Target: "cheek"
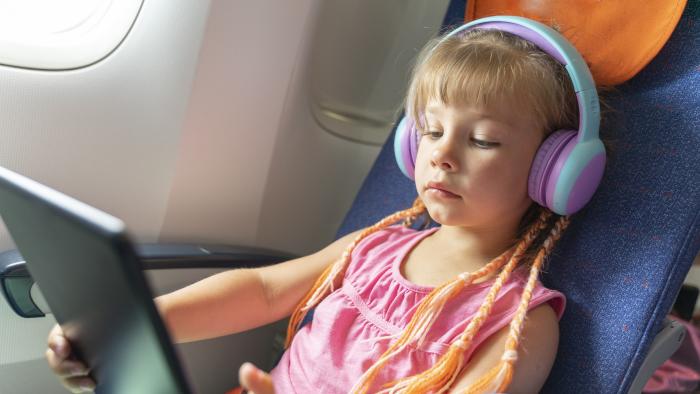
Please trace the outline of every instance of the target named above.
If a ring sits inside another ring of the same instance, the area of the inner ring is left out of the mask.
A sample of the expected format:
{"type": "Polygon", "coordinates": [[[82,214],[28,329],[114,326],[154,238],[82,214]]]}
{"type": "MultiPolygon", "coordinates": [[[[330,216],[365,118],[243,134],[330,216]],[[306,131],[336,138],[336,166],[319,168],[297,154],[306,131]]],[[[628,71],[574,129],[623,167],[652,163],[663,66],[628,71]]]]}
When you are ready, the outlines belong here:
{"type": "Polygon", "coordinates": [[[415,179],[418,180],[423,177],[426,171],[429,167],[430,160],[427,147],[426,149],[426,144],[420,144],[418,150],[415,165],[414,171],[415,179]]]}
{"type": "Polygon", "coordinates": [[[530,170],[532,163],[531,157],[523,157],[522,160],[518,161],[513,168],[511,173],[512,179],[512,187],[519,195],[523,195],[529,199],[528,192],[528,185],[530,170]]]}
{"type": "Polygon", "coordinates": [[[520,199],[527,194],[527,185],[529,173],[529,167],[530,163],[526,160],[522,161],[518,160],[510,160],[501,158],[487,166],[485,166],[482,171],[478,171],[478,179],[474,179],[478,185],[482,185],[484,189],[488,190],[488,194],[493,198],[497,194],[500,199],[507,198],[520,199]]]}

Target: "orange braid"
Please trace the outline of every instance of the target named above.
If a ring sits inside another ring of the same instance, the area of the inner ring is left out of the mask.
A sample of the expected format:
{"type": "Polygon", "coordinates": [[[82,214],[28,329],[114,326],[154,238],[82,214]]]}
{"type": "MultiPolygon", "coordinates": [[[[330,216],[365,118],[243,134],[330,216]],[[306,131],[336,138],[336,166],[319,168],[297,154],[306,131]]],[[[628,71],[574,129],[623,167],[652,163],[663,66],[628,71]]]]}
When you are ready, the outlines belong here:
{"type": "Polygon", "coordinates": [[[545,259],[549,254],[553,248],[556,242],[569,224],[570,220],[568,216],[562,216],[555,224],[551,231],[549,236],[544,242],[538,253],[532,266],[527,284],[522,296],[521,301],[510,326],[510,332],[507,340],[504,354],[498,365],[497,365],[484,375],[475,383],[462,393],[505,392],[512,380],[514,369],[514,365],[517,360],[517,351],[526,313],[540,269],[545,259]]]}
{"type": "Polygon", "coordinates": [[[375,232],[385,228],[398,221],[403,219],[407,219],[412,222],[418,216],[425,211],[425,206],[418,197],[411,208],[401,211],[395,213],[386,217],[372,226],[364,229],[346,248],[340,258],[335,262],[327,267],[308,292],[297,305],[290,318],[287,330],[287,335],[285,343],[285,349],[289,347],[294,336],[300,327],[299,326],[310,309],[314,308],[323,298],[334,290],[336,280],[343,276],[350,260],[350,255],[358,243],[367,236],[375,232]]]}
{"type": "Polygon", "coordinates": [[[463,273],[456,279],[437,287],[426,297],[422,301],[399,339],[388,348],[385,352],[359,379],[351,391],[353,393],[366,393],[370,388],[372,382],[378,373],[391,357],[397,354],[410,344],[415,342],[417,348],[421,345],[428,331],[447,301],[475,280],[490,274],[502,267],[507,260],[509,260],[487,296],[487,300],[492,300],[481,307],[477,315],[467,328],[467,337],[458,345],[465,348],[456,352],[453,344],[448,351],[432,368],[422,373],[389,383],[386,392],[397,392],[424,393],[432,389],[448,388],[461,368],[461,355],[488,315],[495,297],[503,283],[517,264],[523,254],[546,225],[551,212],[543,211],[539,218],[528,230],[516,247],[514,252],[509,249],[482,268],[472,273],[463,273]],[[454,360],[458,360],[459,365],[454,365],[454,360]],[[452,366],[446,368],[443,364],[452,366]]]}

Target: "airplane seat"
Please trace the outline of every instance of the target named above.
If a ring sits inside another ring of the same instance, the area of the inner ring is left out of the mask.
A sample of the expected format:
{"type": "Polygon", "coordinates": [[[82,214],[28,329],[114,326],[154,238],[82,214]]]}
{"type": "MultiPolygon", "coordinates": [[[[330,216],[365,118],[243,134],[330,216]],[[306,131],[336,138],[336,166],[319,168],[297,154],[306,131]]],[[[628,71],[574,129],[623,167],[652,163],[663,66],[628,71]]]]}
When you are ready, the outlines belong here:
{"type": "MultiPolygon", "coordinates": [[[[584,209],[572,216],[571,224],[557,245],[540,277],[547,287],[563,292],[567,298],[566,310],[560,322],[560,342],[556,361],[542,392],[611,393],[639,393],[655,369],[678,348],[684,332],[666,319],[700,246],[700,83],[700,0],[690,0],[674,32],[665,46],[646,68],[607,97],[606,101],[613,109],[613,113],[600,130],[600,135],[608,144],[608,161],[602,183],[591,201],[584,209]]],[[[387,215],[410,206],[416,196],[414,184],[401,173],[394,159],[393,133],[387,140],[338,232],[337,237],[374,223],[387,215]]],[[[460,10],[450,9],[456,16],[460,10]]]]}

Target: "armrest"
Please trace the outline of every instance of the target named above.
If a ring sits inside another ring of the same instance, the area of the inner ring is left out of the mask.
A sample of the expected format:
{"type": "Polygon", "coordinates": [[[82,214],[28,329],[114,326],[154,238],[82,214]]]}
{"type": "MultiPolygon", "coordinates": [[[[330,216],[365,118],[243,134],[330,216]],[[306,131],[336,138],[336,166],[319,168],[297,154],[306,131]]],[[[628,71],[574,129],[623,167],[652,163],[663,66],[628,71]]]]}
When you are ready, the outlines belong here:
{"type": "MultiPolygon", "coordinates": [[[[144,270],[202,268],[252,268],[271,264],[292,259],[297,256],[269,249],[218,245],[176,244],[140,244],[135,246],[136,252],[141,258],[144,270]]],[[[9,305],[19,316],[27,318],[45,316],[44,311],[49,310],[41,292],[28,271],[24,259],[16,249],[0,253],[0,286],[9,305]]]]}
{"type": "Polygon", "coordinates": [[[685,327],[679,324],[674,320],[666,318],[663,323],[663,327],[652,343],[648,354],[638,372],[636,377],[629,390],[628,394],[636,394],[641,393],[644,387],[657,368],[673,355],[682,343],[686,333],[685,327]]]}
{"type": "Polygon", "coordinates": [[[296,258],[297,256],[283,252],[269,249],[249,247],[218,245],[172,244],[156,244],[136,244],[136,251],[142,261],[145,270],[181,268],[252,268],[276,263],[296,258]]]}

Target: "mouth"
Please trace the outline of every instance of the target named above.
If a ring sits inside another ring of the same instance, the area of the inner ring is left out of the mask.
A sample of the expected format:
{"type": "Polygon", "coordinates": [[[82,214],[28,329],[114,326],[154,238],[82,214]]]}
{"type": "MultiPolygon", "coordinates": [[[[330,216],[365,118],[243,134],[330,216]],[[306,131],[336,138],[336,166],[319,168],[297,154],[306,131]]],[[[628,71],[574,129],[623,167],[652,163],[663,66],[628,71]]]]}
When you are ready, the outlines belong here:
{"type": "Polygon", "coordinates": [[[426,192],[437,197],[447,199],[457,199],[462,198],[457,194],[450,190],[444,185],[440,183],[434,182],[429,182],[427,186],[426,192]]]}

